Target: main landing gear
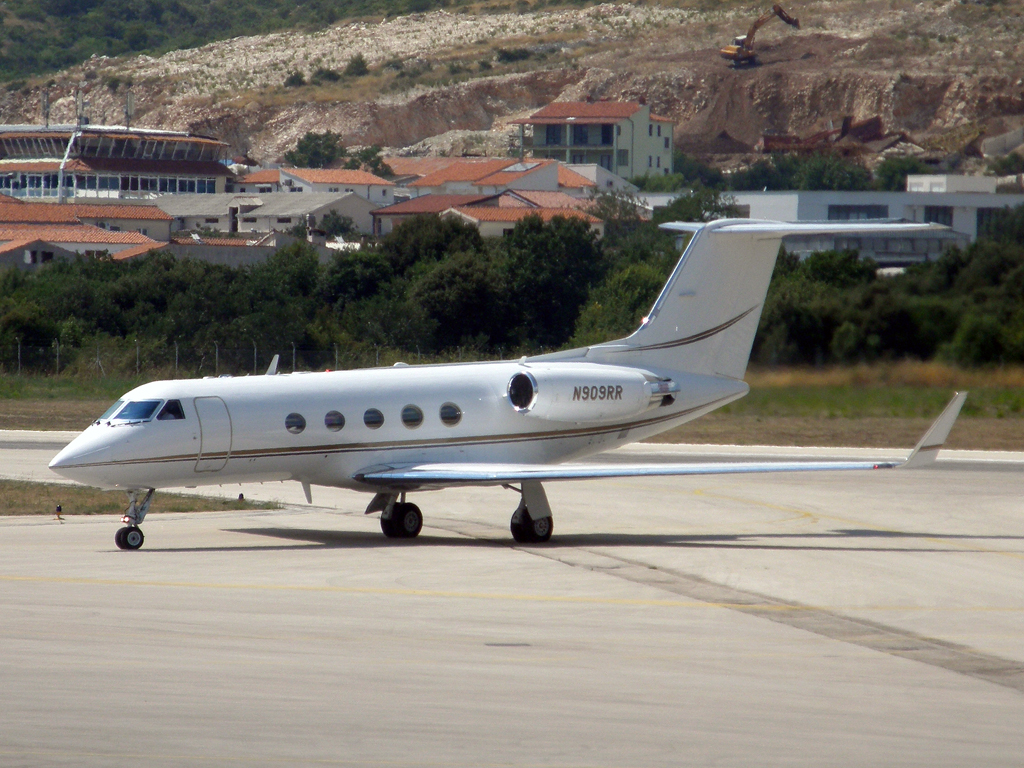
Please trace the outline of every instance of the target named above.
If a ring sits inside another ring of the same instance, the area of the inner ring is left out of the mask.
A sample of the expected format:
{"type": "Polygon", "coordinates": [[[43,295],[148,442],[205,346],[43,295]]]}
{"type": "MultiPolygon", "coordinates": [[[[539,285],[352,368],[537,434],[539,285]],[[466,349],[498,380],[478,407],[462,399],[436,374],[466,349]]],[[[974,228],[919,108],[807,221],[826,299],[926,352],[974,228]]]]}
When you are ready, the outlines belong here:
{"type": "MultiPolygon", "coordinates": [[[[543,543],[550,540],[553,532],[553,521],[549,504],[541,482],[522,482],[521,489],[508,485],[502,486],[521,494],[520,502],[510,521],[510,529],[514,540],[519,543],[543,543]]],[[[405,494],[380,492],[376,494],[366,508],[366,514],[381,512],[380,524],[384,535],[389,538],[414,538],[419,535],[423,525],[423,517],[419,507],[405,500],[405,494]]]]}
{"type": "Polygon", "coordinates": [[[148,512],[155,489],[149,489],[142,501],[138,501],[139,490],[128,491],[129,504],[121,521],[127,525],[115,532],[115,543],[118,548],[124,550],[137,550],[144,544],[144,534],[139,526],[148,512]]]}

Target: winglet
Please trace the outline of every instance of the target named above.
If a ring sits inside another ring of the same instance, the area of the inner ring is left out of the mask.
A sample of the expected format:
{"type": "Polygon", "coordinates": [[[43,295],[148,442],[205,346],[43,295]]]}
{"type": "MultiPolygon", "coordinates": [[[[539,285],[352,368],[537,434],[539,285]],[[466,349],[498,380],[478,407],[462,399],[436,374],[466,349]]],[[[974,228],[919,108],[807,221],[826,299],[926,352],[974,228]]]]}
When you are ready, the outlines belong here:
{"type": "Polygon", "coordinates": [[[266,375],[271,376],[277,374],[277,369],[279,361],[279,354],[275,354],[267,370],[266,375]]]}
{"type": "Polygon", "coordinates": [[[930,465],[934,462],[957,418],[968,393],[959,391],[917,444],[908,459],[898,468],[918,468],[930,465]]]}

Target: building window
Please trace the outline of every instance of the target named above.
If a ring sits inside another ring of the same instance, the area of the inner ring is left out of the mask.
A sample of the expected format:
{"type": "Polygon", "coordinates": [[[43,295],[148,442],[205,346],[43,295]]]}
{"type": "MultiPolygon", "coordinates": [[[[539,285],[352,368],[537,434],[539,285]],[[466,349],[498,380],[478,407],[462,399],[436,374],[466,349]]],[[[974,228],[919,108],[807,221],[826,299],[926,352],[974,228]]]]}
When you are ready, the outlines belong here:
{"type": "Polygon", "coordinates": [[[649,136],[653,136],[653,125],[649,124],[648,128],[649,130],[649,136]]]}
{"type": "Polygon", "coordinates": [[[656,167],[659,168],[661,167],[660,162],[660,157],[659,155],[656,159],[656,167]]]}
{"type": "Polygon", "coordinates": [[[611,145],[613,142],[613,132],[612,130],[613,126],[609,124],[603,124],[601,127],[601,141],[602,145],[611,145]]]}
{"type": "Polygon", "coordinates": [[[545,132],[545,144],[550,145],[562,145],[562,125],[547,125],[545,132]]]}
{"type": "Polygon", "coordinates": [[[606,154],[599,157],[599,165],[603,168],[610,171],[612,170],[612,157],[610,154],[606,154]]]}
{"type": "Polygon", "coordinates": [[[660,137],[662,136],[662,129],[661,125],[658,125],[657,128],[657,136],[660,137]]]}
{"type": "Polygon", "coordinates": [[[651,167],[653,167],[653,156],[649,156],[648,160],[649,160],[648,166],[651,167]]]}
{"type": "Polygon", "coordinates": [[[664,140],[664,148],[669,150],[670,146],[670,142],[669,137],[665,137],[664,140]]]}
{"type": "Polygon", "coordinates": [[[616,125],[616,136],[621,136],[621,126],[616,125]]]}
{"type": "Polygon", "coordinates": [[[951,227],[953,222],[953,208],[950,206],[925,206],[924,211],[924,222],[929,223],[936,223],[951,227]]]}
{"type": "Polygon", "coordinates": [[[580,153],[575,153],[571,155],[571,164],[581,164],[585,163],[585,155],[580,153]]]}
{"type": "Polygon", "coordinates": [[[290,224],[292,220],[290,217],[278,217],[277,219],[277,223],[282,224],[290,224]]]}
{"type": "Polygon", "coordinates": [[[884,205],[828,205],[828,220],[836,220],[840,221],[851,220],[882,219],[888,218],[888,206],[884,205]]]}
{"type": "Polygon", "coordinates": [[[204,223],[211,224],[219,224],[220,222],[219,218],[215,218],[209,217],[211,218],[206,218],[204,219],[204,223]]]}
{"type": "Polygon", "coordinates": [[[624,149],[620,149],[618,152],[618,166],[628,166],[629,162],[629,150],[624,149]]]}
{"type": "Polygon", "coordinates": [[[243,217],[242,221],[245,223],[256,223],[257,219],[256,217],[243,217]]]}
{"type": "Polygon", "coordinates": [[[588,130],[589,126],[585,125],[573,125],[573,144],[578,145],[585,145],[589,143],[589,132],[588,130]]]}

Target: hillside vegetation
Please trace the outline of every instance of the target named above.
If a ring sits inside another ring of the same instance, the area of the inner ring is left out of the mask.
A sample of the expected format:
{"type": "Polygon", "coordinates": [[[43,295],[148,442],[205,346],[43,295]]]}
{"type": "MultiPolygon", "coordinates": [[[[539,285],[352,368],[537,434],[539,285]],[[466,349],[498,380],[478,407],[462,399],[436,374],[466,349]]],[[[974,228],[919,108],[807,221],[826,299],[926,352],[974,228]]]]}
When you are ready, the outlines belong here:
{"type": "Polygon", "coordinates": [[[344,18],[368,14],[390,14],[432,10],[450,5],[448,0],[238,0],[6,0],[0,30],[0,80],[51,72],[80,63],[93,55],[115,56],[134,53],[157,54],[173,50],[197,47],[213,41],[245,35],[257,35],[291,28],[309,30],[331,25],[344,18]]]}

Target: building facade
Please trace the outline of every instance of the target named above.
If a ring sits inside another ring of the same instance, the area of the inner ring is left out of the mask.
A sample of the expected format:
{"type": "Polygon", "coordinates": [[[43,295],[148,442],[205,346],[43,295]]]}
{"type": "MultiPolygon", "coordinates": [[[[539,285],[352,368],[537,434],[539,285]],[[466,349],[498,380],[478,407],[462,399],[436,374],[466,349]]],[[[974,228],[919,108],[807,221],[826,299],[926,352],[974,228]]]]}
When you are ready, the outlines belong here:
{"type": "Polygon", "coordinates": [[[164,194],[223,192],[231,172],[223,163],[228,147],[225,143],[209,137],[180,132],[105,126],[7,126],[0,126],[0,192],[17,198],[63,200],[102,199],[148,199],[164,194]]]}
{"type": "Polygon", "coordinates": [[[674,121],[650,113],[650,106],[636,102],[599,101],[595,102],[553,102],[529,117],[512,122],[520,126],[521,147],[535,158],[556,159],[571,165],[594,164],[622,178],[646,175],[667,175],[672,171],[673,135],[674,121]]]}

